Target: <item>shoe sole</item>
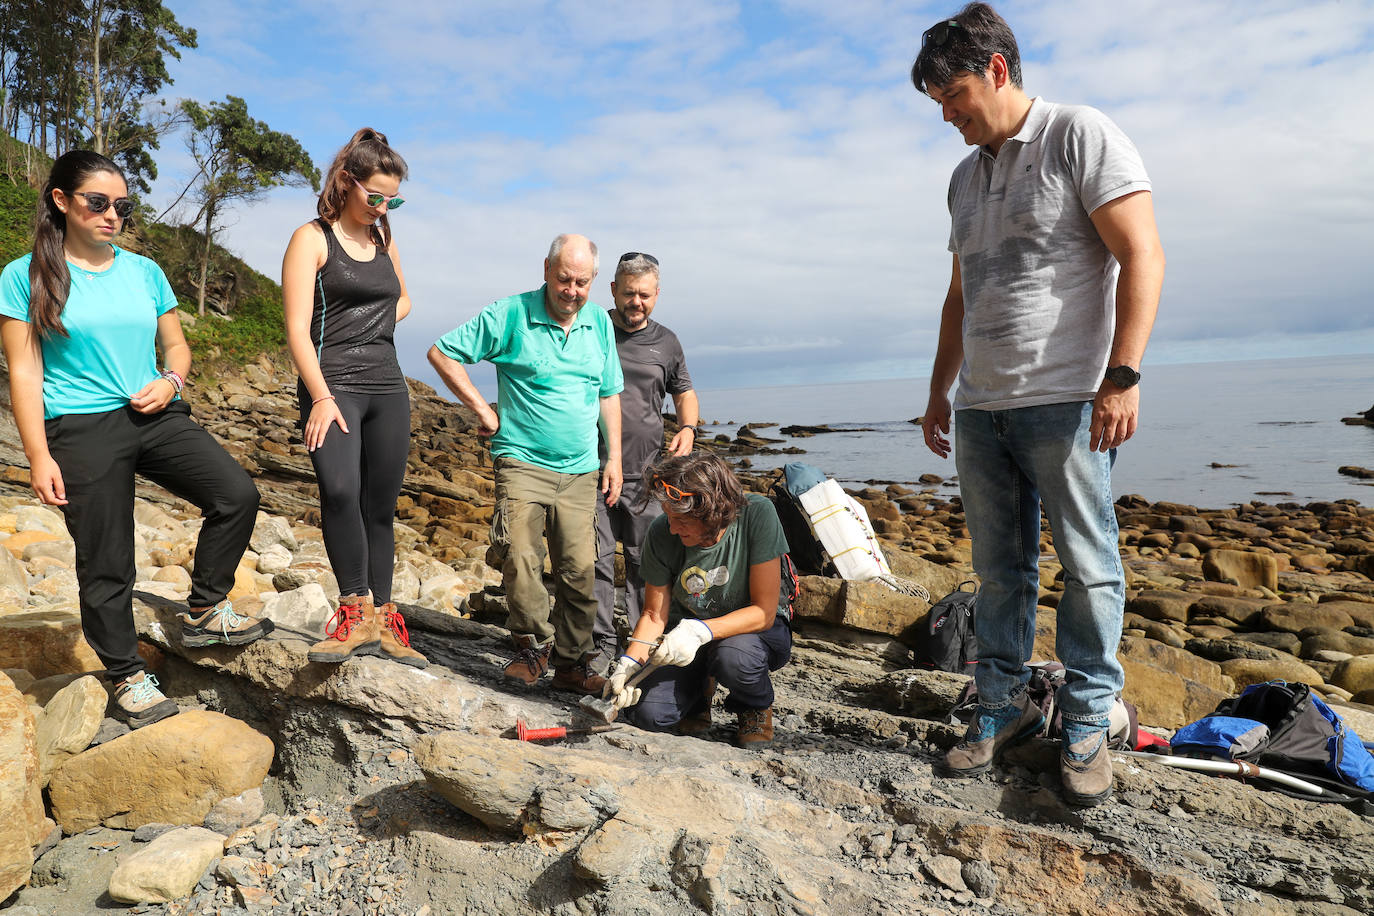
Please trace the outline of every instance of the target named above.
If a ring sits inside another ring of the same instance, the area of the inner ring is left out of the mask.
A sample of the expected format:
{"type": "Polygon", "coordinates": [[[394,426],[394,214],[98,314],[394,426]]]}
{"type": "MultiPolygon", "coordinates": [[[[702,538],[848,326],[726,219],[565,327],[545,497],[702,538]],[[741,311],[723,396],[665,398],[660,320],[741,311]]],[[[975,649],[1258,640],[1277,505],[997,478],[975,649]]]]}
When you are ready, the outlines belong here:
{"type": "Polygon", "coordinates": [[[349,653],[342,655],[335,653],[309,652],[306,659],[311,662],[331,664],[341,663],[352,657],[377,654],[374,650],[379,649],[381,643],[365,644],[356,648],[349,653]]]}
{"type": "Polygon", "coordinates": [[[179,714],[180,710],[174,701],[168,699],[141,713],[131,713],[126,711],[116,703],[114,713],[116,718],[125,722],[130,728],[135,730],[179,714]]]}
{"type": "Polygon", "coordinates": [[[969,778],[984,774],[990,770],[995,762],[1010,749],[1024,742],[1038,733],[1044,725],[1043,715],[1033,726],[1027,726],[1023,731],[1004,743],[1002,747],[996,751],[991,759],[985,764],[963,769],[949,767],[942,760],[934,765],[933,769],[936,775],[947,778],[969,778]]]}
{"type": "Polygon", "coordinates": [[[208,647],[218,645],[236,646],[249,644],[271,633],[274,629],[274,623],[269,620],[262,620],[259,627],[229,635],[227,638],[221,634],[183,628],[181,635],[182,646],[190,648],[208,647]]]}
{"type": "Polygon", "coordinates": [[[1066,789],[1063,790],[1064,799],[1068,804],[1079,807],[1094,807],[1110,799],[1114,790],[1110,787],[1103,792],[1092,796],[1076,794],[1066,789]]]}
{"type": "Polygon", "coordinates": [[[602,692],[602,687],[590,689],[575,685],[559,682],[555,679],[550,685],[552,689],[570,692],[585,696],[600,696],[602,692]]]}
{"type": "Polygon", "coordinates": [[[422,657],[418,658],[392,655],[385,652],[385,650],[368,653],[373,656],[389,660],[419,669],[426,668],[429,666],[428,660],[422,657]]]}

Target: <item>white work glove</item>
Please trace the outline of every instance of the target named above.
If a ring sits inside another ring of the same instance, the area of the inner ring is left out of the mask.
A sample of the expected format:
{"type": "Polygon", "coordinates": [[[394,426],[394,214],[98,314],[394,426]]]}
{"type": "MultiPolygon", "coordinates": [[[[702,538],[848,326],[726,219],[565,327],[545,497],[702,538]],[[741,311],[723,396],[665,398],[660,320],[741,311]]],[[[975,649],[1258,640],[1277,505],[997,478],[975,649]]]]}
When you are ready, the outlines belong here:
{"type": "Polygon", "coordinates": [[[626,655],[621,655],[611,673],[603,690],[603,699],[612,699],[615,709],[622,709],[637,704],[643,692],[637,687],[627,687],[627,681],[642,667],[641,663],[626,655]]]}
{"type": "Polygon", "coordinates": [[[707,624],[697,618],[686,618],[664,637],[661,643],[651,656],[652,660],[664,665],[685,666],[692,662],[700,648],[710,642],[714,637],[707,624]]]}

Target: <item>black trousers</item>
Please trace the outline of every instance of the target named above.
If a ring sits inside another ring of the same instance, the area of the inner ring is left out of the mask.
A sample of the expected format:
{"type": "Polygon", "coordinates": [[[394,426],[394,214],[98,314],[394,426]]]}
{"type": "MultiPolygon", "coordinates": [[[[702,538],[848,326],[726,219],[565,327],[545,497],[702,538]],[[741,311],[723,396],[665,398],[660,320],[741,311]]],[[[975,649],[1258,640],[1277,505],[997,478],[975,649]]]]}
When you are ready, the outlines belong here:
{"type": "MultiPolygon", "coordinates": [[[[323,444],[309,455],[316,472],[321,498],[321,528],[326,551],[342,596],[371,594],[377,605],[391,601],[395,558],[394,525],[396,506],[405,477],[410,443],[410,407],[408,390],[382,394],[363,394],[341,391],[334,392],[336,404],[350,430],[346,435],[338,426],[330,426],[323,444]]],[[[303,383],[297,384],[302,429],[313,407],[303,383]]]]}
{"type": "Polygon", "coordinates": [[[205,518],[195,550],[189,606],[210,606],[222,601],[233,587],[236,568],[251,538],[260,495],[248,473],[190,416],[189,406],[176,400],[161,413],[145,416],[128,407],[99,414],[70,414],[45,421],[49,451],[61,470],[68,503],[62,507],[69,533],[74,539],[83,631],[87,641],[106,667],[111,680],[119,681],[142,670],[132,609],[135,568],[133,503],[136,473],[197,506],[205,518]]]}

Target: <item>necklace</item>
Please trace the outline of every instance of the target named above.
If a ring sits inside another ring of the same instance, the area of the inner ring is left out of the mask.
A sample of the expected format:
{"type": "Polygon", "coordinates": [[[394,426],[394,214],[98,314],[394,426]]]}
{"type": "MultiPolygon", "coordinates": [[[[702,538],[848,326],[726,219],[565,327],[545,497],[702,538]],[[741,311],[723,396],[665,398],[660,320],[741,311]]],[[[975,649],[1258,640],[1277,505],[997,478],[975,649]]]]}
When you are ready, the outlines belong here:
{"type": "Polygon", "coordinates": [[[69,266],[82,274],[88,279],[92,279],[98,277],[109,270],[113,265],[113,258],[110,263],[97,268],[89,267],[76,262],[69,253],[66,256],[66,260],[69,266]]]}
{"type": "Polygon", "coordinates": [[[339,237],[351,243],[365,251],[374,244],[369,231],[365,230],[364,238],[360,240],[353,237],[342,229],[341,223],[337,222],[333,224],[334,230],[339,237]]]}

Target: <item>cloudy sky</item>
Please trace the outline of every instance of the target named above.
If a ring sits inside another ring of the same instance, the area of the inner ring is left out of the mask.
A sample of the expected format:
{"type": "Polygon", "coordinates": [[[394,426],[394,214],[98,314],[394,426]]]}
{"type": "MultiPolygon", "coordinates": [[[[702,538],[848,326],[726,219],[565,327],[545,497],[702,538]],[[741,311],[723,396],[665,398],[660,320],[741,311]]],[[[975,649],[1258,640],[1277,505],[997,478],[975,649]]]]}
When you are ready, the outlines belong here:
{"type": "MultiPolygon", "coordinates": [[[[483,2],[322,0],[166,0],[181,22],[199,32],[199,46],[174,63],[170,96],[208,101],[241,95],[253,116],[299,139],[322,169],[356,127],[382,129],[411,166],[393,222],[415,307],[396,337],[406,373],[436,384],[423,356],[432,340],[497,298],[539,286],[542,257],[553,235],[571,230],[592,236],[606,260],[593,300],[608,305],[613,260],[626,249],[652,252],[664,265],[657,317],[680,335],[699,389],[928,375],[950,263],[944,200],[950,171],[967,152],[959,136],[907,79],[921,32],[957,5],[869,0],[588,0],[483,2]]],[[[1102,108],[1133,137],[1150,172],[1169,272],[1147,364],[1374,351],[1374,121],[1364,100],[1374,82],[1374,2],[1053,1],[1000,5],[1020,40],[1028,93],[1102,108]]],[[[291,231],[315,213],[310,192],[280,190],[232,215],[223,242],[274,278],[291,231]]],[[[163,176],[152,202],[170,202],[188,176],[180,139],[168,137],[159,158],[163,176]]],[[[494,397],[490,373],[477,380],[494,397]]]]}

